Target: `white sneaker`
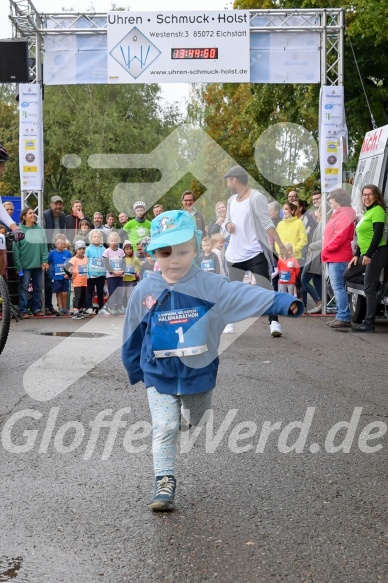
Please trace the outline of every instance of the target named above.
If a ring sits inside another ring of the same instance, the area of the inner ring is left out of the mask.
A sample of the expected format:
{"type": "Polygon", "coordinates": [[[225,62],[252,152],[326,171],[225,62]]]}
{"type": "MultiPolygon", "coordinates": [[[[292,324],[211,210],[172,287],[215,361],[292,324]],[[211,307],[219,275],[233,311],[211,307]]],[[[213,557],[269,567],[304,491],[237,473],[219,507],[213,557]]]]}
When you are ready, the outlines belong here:
{"type": "Polygon", "coordinates": [[[234,333],[234,326],[233,324],[229,324],[224,328],[223,333],[227,334],[231,334],[234,333]]]}
{"type": "Polygon", "coordinates": [[[280,323],[276,321],[272,321],[270,324],[270,328],[271,336],[274,337],[281,337],[282,335],[280,323]]]}
{"type": "Polygon", "coordinates": [[[100,311],[99,309],[98,316],[104,316],[102,317],[109,316],[110,316],[110,313],[104,308],[103,307],[100,311]]]}
{"type": "Polygon", "coordinates": [[[307,314],[317,314],[322,312],[322,306],[323,305],[319,304],[307,312],[307,314]]]}

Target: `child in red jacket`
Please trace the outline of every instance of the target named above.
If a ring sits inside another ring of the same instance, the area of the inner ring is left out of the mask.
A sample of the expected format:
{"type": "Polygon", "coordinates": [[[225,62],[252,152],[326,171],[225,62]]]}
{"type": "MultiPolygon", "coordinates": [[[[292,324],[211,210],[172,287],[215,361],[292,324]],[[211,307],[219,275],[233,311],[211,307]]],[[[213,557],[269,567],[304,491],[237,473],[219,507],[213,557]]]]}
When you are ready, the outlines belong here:
{"type": "Polygon", "coordinates": [[[286,243],[285,246],[289,254],[289,258],[285,259],[279,258],[277,263],[278,267],[279,274],[278,289],[279,292],[287,292],[292,295],[295,295],[295,286],[298,276],[300,272],[300,268],[299,264],[297,260],[293,255],[293,247],[291,243],[286,243]]]}

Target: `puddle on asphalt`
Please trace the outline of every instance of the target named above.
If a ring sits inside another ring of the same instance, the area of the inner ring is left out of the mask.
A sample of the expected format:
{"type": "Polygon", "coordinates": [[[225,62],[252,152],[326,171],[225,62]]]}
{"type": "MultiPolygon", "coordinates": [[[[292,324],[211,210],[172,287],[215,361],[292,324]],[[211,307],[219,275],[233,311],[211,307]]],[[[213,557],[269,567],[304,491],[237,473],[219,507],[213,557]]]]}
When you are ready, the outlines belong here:
{"type": "Polygon", "coordinates": [[[39,332],[36,334],[41,335],[49,336],[64,337],[89,338],[98,338],[103,337],[108,335],[103,333],[83,332],[61,331],[55,331],[53,332],[39,332]]]}
{"type": "Polygon", "coordinates": [[[4,556],[0,556],[0,582],[6,582],[11,580],[17,578],[19,572],[23,561],[22,557],[9,558],[4,556]]]}

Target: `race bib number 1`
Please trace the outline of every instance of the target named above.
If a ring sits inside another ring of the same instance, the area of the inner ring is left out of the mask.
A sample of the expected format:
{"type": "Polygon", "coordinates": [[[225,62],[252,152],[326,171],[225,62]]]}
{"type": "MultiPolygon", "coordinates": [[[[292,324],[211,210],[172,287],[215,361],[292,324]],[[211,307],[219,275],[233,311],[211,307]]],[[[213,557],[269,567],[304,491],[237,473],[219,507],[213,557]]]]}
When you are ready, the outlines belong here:
{"type": "Polygon", "coordinates": [[[199,354],[207,351],[207,318],[202,317],[207,313],[208,309],[205,305],[199,307],[195,307],[164,312],[154,312],[151,316],[151,328],[152,348],[156,357],[183,356],[189,356],[199,354]]]}

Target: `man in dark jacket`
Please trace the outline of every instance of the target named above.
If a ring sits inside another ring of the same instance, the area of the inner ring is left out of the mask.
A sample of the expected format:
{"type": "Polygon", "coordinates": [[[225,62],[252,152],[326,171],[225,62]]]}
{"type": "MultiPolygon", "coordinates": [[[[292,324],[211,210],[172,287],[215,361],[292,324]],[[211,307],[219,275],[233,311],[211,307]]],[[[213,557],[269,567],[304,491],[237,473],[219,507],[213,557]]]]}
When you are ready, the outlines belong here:
{"type": "MultiPolygon", "coordinates": [[[[63,199],[57,195],[53,195],[50,200],[50,208],[44,211],[43,216],[43,226],[46,232],[47,243],[49,251],[55,248],[55,236],[59,233],[66,233],[66,217],[63,211],[64,206],[63,199]]],[[[52,303],[52,289],[51,270],[47,270],[45,273],[45,314],[47,315],[56,313],[52,303]]]]}
{"type": "Polygon", "coordinates": [[[55,248],[54,242],[55,236],[58,233],[65,233],[66,229],[66,217],[63,211],[64,205],[63,200],[60,196],[56,195],[51,197],[50,204],[50,208],[44,211],[43,216],[43,227],[45,228],[49,251],[50,250],[55,248]]]}

